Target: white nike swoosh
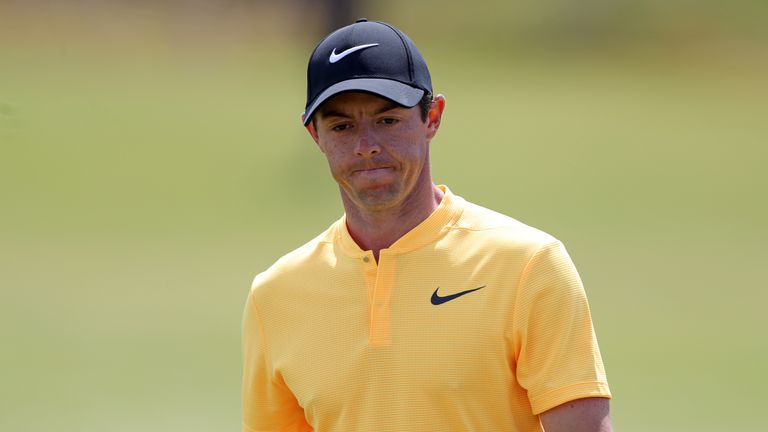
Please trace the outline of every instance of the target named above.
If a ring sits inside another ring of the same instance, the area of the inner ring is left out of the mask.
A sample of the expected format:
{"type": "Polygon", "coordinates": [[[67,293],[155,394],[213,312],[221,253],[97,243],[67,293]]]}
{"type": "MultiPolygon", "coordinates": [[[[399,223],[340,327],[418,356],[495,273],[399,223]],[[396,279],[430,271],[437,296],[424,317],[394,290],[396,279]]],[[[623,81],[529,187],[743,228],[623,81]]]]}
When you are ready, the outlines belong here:
{"type": "Polygon", "coordinates": [[[371,43],[373,44],[368,44],[356,46],[348,49],[336,55],[335,48],[334,48],[329,58],[330,63],[335,63],[337,62],[346,56],[356,51],[379,45],[378,43],[371,43]]]}

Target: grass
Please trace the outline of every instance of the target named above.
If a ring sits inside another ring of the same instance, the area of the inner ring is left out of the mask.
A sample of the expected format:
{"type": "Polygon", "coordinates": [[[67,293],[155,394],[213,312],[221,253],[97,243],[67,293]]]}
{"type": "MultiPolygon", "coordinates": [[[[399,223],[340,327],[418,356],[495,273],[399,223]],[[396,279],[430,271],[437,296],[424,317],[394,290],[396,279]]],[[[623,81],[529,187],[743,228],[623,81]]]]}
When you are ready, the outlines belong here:
{"type": "MultiPolygon", "coordinates": [[[[186,53],[142,41],[108,49],[94,41],[73,41],[65,47],[33,41],[23,45],[2,44],[5,65],[0,71],[0,281],[2,288],[0,331],[2,430],[31,431],[54,425],[61,430],[236,430],[239,426],[239,321],[245,295],[252,275],[329,224],[341,213],[338,195],[322,158],[300,126],[306,46],[285,45],[280,52],[261,46],[228,46],[227,52],[189,49],[186,53]]],[[[617,430],[758,430],[760,392],[768,382],[761,360],[768,354],[764,318],[768,205],[763,197],[766,186],[766,66],[733,57],[715,64],[694,59],[591,55],[540,57],[480,54],[467,59],[429,40],[423,50],[431,64],[435,86],[449,98],[444,125],[433,145],[434,176],[457,193],[553,233],[565,241],[585,279],[615,399],[612,408],[617,430]]]]}

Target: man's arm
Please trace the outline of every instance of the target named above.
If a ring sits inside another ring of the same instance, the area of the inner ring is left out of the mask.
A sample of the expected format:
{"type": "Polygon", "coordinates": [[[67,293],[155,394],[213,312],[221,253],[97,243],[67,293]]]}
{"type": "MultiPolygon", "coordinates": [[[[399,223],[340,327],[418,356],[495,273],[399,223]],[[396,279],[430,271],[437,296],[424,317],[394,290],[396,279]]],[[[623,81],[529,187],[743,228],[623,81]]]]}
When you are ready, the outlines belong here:
{"type": "MultiPolygon", "coordinates": [[[[264,328],[261,316],[257,309],[253,289],[248,297],[243,317],[242,344],[243,348],[243,373],[242,398],[243,432],[312,432],[311,426],[306,422],[304,412],[283,380],[273,372],[264,328]]],[[[260,280],[260,274],[254,282],[254,290],[260,280]]]]}
{"type": "Polygon", "coordinates": [[[568,402],[551,409],[540,414],[540,420],[543,427],[546,432],[613,432],[611,420],[609,414],[609,400],[606,398],[584,398],[568,402]]]}

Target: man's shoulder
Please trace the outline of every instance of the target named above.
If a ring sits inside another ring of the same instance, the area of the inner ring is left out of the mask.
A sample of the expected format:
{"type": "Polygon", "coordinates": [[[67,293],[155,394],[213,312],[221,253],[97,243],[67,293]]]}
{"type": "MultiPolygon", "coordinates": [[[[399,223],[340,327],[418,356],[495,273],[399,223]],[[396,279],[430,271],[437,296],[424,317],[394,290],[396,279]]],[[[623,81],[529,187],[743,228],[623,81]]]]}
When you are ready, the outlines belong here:
{"type": "Polygon", "coordinates": [[[478,237],[482,237],[500,244],[506,244],[538,248],[544,245],[559,242],[554,236],[542,230],[526,224],[512,217],[494,210],[466,201],[465,202],[461,218],[454,224],[454,229],[475,233],[478,237]]]}
{"type": "Polygon", "coordinates": [[[255,276],[252,285],[252,291],[260,287],[278,284],[282,281],[309,278],[329,259],[328,253],[332,253],[334,240],[338,234],[337,228],[338,220],[320,234],[304,244],[280,257],[270,267],[255,276]]]}

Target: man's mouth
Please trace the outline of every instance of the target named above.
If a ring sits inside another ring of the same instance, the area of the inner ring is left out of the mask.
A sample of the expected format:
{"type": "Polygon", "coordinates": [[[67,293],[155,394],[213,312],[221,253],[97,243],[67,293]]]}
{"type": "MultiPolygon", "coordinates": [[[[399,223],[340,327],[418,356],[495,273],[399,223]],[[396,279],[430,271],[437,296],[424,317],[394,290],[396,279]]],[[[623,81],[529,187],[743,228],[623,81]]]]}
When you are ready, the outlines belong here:
{"type": "Polygon", "coordinates": [[[391,170],[391,167],[385,167],[376,167],[359,169],[354,171],[353,174],[365,177],[370,177],[376,176],[382,174],[391,170]]]}
{"type": "Polygon", "coordinates": [[[391,169],[391,167],[387,166],[378,166],[374,167],[366,167],[357,169],[352,172],[376,172],[383,171],[391,169]]]}

